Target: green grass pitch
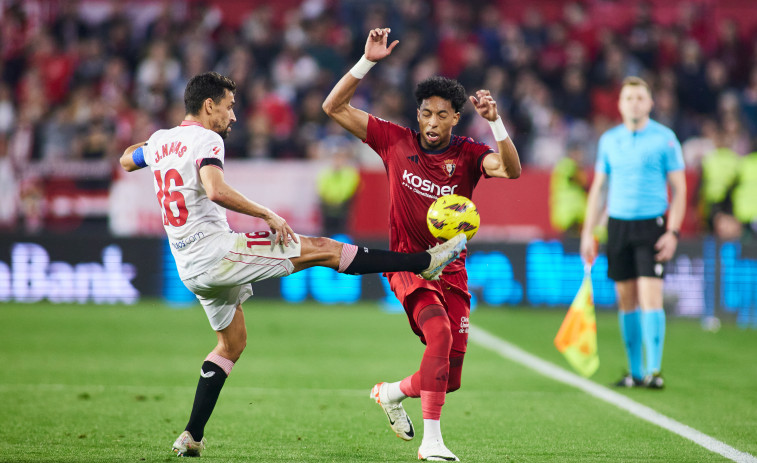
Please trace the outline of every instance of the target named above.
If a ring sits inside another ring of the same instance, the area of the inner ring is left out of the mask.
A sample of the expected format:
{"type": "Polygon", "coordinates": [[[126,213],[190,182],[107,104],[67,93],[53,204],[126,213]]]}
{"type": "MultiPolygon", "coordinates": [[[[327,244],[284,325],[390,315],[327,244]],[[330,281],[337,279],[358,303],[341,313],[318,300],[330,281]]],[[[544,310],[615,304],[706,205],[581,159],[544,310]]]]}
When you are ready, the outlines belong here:
{"type": "MultiPolygon", "coordinates": [[[[131,306],[97,306],[0,303],[0,462],[130,462],[174,460],[170,446],[186,424],[202,360],[216,342],[200,306],[177,311],[154,301],[131,306]]],[[[254,298],[244,304],[249,345],[229,378],[205,432],[209,443],[202,460],[213,462],[415,462],[419,440],[405,443],[393,435],[380,408],[367,397],[371,386],[380,380],[397,380],[417,369],[423,348],[409,329],[404,315],[382,313],[377,305],[325,306],[312,303],[293,305],[254,298]]],[[[553,381],[471,342],[465,362],[462,389],[448,396],[441,421],[446,445],[465,462],[720,462],[729,460],[573,388],[553,381]]],[[[664,363],[667,390],[633,390],[622,392],[631,398],[742,451],[757,456],[757,332],[741,330],[727,323],[718,333],[702,332],[697,321],[669,318],[664,363]]],[[[551,343],[565,310],[502,308],[480,308],[472,314],[471,323],[558,365],[569,368],[551,343]]],[[[597,314],[601,365],[593,380],[605,385],[619,378],[625,367],[615,313],[601,312],[597,314]]],[[[412,399],[405,402],[419,434],[422,430],[420,402],[412,399]]]]}

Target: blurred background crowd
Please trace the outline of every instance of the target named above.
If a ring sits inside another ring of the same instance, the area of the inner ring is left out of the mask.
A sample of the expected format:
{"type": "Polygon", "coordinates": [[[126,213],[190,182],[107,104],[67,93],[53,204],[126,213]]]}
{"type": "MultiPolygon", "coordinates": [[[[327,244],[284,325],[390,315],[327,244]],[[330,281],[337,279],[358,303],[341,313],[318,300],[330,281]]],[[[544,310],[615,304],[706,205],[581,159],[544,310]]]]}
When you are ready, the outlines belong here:
{"type": "MultiPolygon", "coordinates": [[[[757,20],[751,0],[618,2],[611,0],[513,2],[509,1],[397,0],[376,3],[362,0],[283,0],[276,2],[166,1],[0,0],[0,229],[14,231],[39,231],[44,225],[45,198],[57,188],[105,192],[117,174],[117,157],[127,145],[146,140],[153,131],[178,124],[183,117],[183,88],[191,76],[211,69],[231,77],[238,85],[235,128],[226,142],[226,159],[335,159],[369,169],[381,165],[380,158],[327,119],[320,106],[335,82],[360,58],[369,28],[388,26],[400,43],[393,54],[373,69],[359,88],[352,105],[399,124],[415,128],[414,84],[436,73],[459,80],[470,94],[478,88],[490,89],[527,169],[554,169],[559,178],[553,188],[586,187],[584,171],[592,168],[598,135],[619,121],[616,101],[620,82],[628,75],[640,75],[652,85],[655,104],[653,118],[673,129],[682,142],[687,169],[701,173],[701,224],[729,238],[757,223],[757,211],[748,198],[757,198],[757,20]]],[[[456,132],[494,145],[488,124],[467,107],[456,132]]],[[[580,219],[558,219],[552,225],[564,231],[580,225],[580,219]]]]}

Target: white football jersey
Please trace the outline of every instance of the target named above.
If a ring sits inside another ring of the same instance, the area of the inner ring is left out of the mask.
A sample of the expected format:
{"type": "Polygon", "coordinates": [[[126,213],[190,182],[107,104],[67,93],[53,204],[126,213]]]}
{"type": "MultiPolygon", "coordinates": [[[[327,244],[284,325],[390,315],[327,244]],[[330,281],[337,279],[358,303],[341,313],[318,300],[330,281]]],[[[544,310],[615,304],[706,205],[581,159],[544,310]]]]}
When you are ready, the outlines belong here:
{"type": "Polygon", "coordinates": [[[200,168],[207,165],[223,169],[224,144],[220,135],[194,122],[184,121],[180,126],[155,132],[143,148],[145,162],[152,170],[155,190],[172,253],[175,258],[180,278],[184,280],[202,273],[222,258],[234,244],[235,236],[228,225],[225,209],[210,200],[201,182],[199,172],[200,168]]]}

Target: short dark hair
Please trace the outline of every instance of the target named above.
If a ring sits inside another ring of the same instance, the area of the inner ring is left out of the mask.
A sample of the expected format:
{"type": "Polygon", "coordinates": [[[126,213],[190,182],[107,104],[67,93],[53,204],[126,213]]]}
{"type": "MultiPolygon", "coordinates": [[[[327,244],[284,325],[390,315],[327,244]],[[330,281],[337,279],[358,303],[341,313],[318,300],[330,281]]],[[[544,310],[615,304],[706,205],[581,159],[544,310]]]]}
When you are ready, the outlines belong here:
{"type": "Polygon", "coordinates": [[[416,102],[419,108],[423,101],[433,96],[437,96],[449,101],[455,112],[461,112],[467,98],[464,87],[456,80],[438,76],[433,76],[419,83],[416,88],[415,93],[416,102]]]}
{"type": "Polygon", "coordinates": [[[184,101],[186,114],[197,115],[200,111],[204,102],[207,98],[211,98],[215,103],[219,103],[224,96],[227,89],[234,94],[236,90],[236,85],[233,80],[216,72],[208,72],[192,77],[187,84],[184,94],[184,101]]]}

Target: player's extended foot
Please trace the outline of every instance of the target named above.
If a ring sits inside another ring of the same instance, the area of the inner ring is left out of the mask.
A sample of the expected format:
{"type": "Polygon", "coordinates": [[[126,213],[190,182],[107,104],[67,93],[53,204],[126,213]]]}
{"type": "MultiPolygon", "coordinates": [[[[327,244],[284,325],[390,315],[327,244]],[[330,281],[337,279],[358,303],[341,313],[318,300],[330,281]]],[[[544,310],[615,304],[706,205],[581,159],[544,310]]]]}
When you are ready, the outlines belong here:
{"type": "Polygon", "coordinates": [[[431,256],[431,262],[428,268],[419,274],[426,280],[438,280],[439,276],[447,265],[459,257],[467,242],[466,236],[461,233],[444,243],[435,246],[427,251],[431,256]]]}
{"type": "Polygon", "coordinates": [[[189,431],[182,432],[173,445],[172,450],[180,457],[200,457],[206,446],[206,439],[203,437],[200,442],[195,441],[189,431]]]}
{"type": "Polygon", "coordinates": [[[625,388],[630,388],[642,386],[644,385],[644,381],[640,379],[634,378],[631,374],[627,374],[620,379],[620,380],[612,384],[616,387],[625,388]]]}
{"type": "Polygon", "coordinates": [[[376,403],[380,405],[386,414],[389,420],[389,424],[391,428],[396,434],[400,438],[407,441],[412,440],[414,436],[414,429],[411,421],[400,402],[390,402],[386,396],[386,383],[382,382],[375,385],[370,392],[370,396],[376,403]]]}
{"type": "Polygon", "coordinates": [[[664,381],[660,373],[653,373],[655,374],[647,375],[644,379],[644,387],[651,389],[664,389],[664,381]]]}
{"type": "Polygon", "coordinates": [[[418,459],[428,461],[460,461],[444,444],[443,440],[429,439],[424,439],[418,451],[418,459]]]}

